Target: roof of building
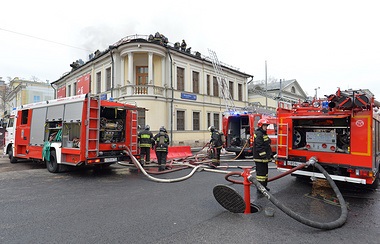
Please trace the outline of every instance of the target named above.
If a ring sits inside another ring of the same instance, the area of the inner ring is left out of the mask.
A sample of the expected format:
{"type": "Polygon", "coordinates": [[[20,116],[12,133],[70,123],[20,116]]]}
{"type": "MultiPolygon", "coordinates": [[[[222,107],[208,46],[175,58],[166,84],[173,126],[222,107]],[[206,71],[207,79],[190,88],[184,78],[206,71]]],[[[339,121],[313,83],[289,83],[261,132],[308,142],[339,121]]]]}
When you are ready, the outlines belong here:
{"type": "MultiPolygon", "coordinates": [[[[112,45],[109,46],[109,48],[103,51],[96,50],[94,53],[89,55],[89,59],[86,63],[79,59],[73,62],[70,66],[72,70],[63,74],[58,80],[51,82],[53,84],[59,81],[65,77],[69,75],[74,71],[91,63],[95,60],[109,53],[113,49],[126,44],[139,42],[144,43],[150,43],[162,46],[171,50],[193,58],[199,59],[208,62],[212,64],[211,59],[207,56],[203,55],[197,51],[191,51],[191,47],[188,47],[185,51],[181,50],[180,46],[178,46],[179,42],[174,43],[170,43],[166,37],[162,35],[157,32],[155,35],[133,35],[127,36],[121,39],[112,45]],[[158,33],[162,37],[156,37],[158,33]]],[[[254,77],[246,73],[242,72],[237,68],[227,64],[220,62],[223,69],[227,69],[231,71],[235,72],[247,77],[254,77]]]]}

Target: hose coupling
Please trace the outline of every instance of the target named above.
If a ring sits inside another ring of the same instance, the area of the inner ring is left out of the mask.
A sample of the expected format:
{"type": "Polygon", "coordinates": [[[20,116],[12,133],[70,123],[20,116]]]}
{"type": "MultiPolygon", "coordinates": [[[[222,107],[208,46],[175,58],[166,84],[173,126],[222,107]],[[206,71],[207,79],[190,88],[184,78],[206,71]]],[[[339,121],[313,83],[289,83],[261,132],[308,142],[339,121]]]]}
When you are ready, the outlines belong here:
{"type": "Polygon", "coordinates": [[[313,165],[318,162],[318,160],[316,156],[312,156],[309,160],[309,161],[306,162],[306,167],[310,165],[313,165]]]}

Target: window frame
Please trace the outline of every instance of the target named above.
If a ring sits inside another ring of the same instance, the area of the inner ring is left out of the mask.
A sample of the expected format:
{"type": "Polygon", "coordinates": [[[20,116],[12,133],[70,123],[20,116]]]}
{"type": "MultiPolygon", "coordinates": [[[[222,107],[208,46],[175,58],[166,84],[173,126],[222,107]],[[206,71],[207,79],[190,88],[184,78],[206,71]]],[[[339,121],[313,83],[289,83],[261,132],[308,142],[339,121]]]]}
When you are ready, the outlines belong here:
{"type": "Polygon", "coordinates": [[[177,110],[176,113],[176,125],[177,131],[185,131],[185,111],[183,110],[177,110]],[[180,116],[181,113],[184,116],[180,116]],[[181,127],[180,125],[181,122],[181,127]]]}
{"type": "Polygon", "coordinates": [[[106,91],[110,91],[112,87],[111,88],[112,84],[111,85],[112,81],[112,76],[111,67],[107,67],[109,68],[106,68],[106,72],[105,77],[106,75],[105,79],[106,77],[106,91]]]}
{"type": "Polygon", "coordinates": [[[193,131],[199,131],[200,129],[200,116],[201,116],[199,111],[193,111],[193,131]],[[195,116],[196,115],[198,116],[195,116]]]}
{"type": "Polygon", "coordinates": [[[181,91],[185,91],[185,68],[179,67],[177,67],[177,90],[181,91]]]}

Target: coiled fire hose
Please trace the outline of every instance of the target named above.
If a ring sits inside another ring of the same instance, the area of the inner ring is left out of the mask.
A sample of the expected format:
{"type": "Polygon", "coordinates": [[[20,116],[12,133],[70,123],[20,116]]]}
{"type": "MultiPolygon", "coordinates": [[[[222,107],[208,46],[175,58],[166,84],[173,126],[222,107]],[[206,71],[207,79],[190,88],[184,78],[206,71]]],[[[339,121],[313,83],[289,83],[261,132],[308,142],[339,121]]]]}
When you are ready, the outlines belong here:
{"type": "MultiPolygon", "coordinates": [[[[321,165],[317,163],[317,159],[313,156],[308,162],[302,165],[303,167],[307,166],[312,165],[318,169],[325,177],[334,191],[339,201],[341,209],[341,215],[337,220],[330,222],[325,223],[321,222],[313,221],[304,217],[293,211],[284,205],[276,198],[269,192],[266,189],[262,184],[255,179],[252,175],[248,177],[248,180],[254,184],[260,192],[272,202],[276,206],[286,214],[296,220],[308,226],[320,229],[327,230],[338,228],[345,224],[347,218],[348,212],[346,204],[344,199],[339,189],[335,183],[327,172],[321,165]]],[[[288,174],[295,171],[294,169],[290,172],[285,172],[288,174]]]]}

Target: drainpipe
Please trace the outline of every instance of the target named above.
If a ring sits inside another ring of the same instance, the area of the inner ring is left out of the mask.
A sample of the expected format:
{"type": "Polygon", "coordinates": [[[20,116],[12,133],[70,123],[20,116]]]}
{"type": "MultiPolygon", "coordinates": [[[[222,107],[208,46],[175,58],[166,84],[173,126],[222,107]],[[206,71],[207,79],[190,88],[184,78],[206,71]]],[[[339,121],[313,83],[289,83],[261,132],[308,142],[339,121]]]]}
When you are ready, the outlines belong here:
{"type": "Polygon", "coordinates": [[[56,90],[52,83],[50,83],[51,86],[54,90],[54,98],[55,100],[57,96],[56,95],[56,90]]]}
{"type": "Polygon", "coordinates": [[[171,49],[167,48],[169,57],[170,59],[170,73],[171,91],[171,102],[170,107],[171,105],[170,112],[171,112],[170,119],[170,144],[172,147],[173,143],[173,112],[174,94],[173,83],[172,66],[173,61],[171,55],[170,50],[171,49]]]}
{"type": "Polygon", "coordinates": [[[113,100],[114,81],[114,62],[113,53],[113,49],[117,48],[116,47],[112,45],[109,46],[109,47],[111,59],[112,76],[111,79],[111,97],[113,100]]]}

